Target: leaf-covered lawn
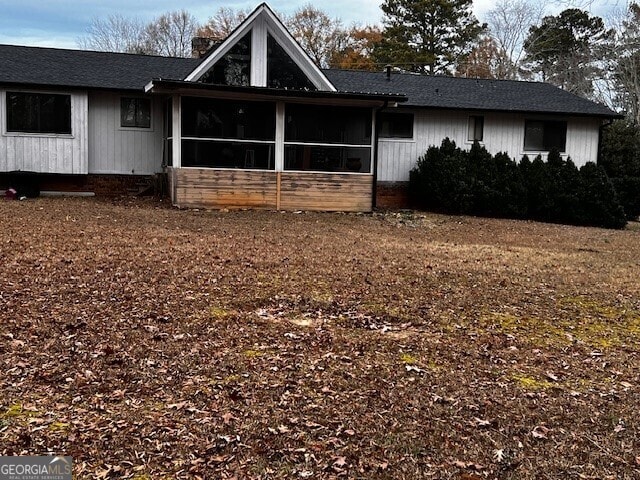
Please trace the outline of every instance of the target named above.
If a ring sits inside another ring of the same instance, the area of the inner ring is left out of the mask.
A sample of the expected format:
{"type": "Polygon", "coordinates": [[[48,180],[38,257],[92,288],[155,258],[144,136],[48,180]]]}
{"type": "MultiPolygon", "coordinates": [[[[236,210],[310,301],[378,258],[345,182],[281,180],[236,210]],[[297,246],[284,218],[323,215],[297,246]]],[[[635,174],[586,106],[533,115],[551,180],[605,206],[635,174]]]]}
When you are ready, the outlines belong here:
{"type": "Polygon", "coordinates": [[[350,215],[310,213],[180,211],[146,200],[41,199],[23,202],[0,202],[0,455],[63,453],[74,457],[76,479],[296,478],[631,479],[640,475],[640,230],[611,231],[524,222],[417,214],[350,215]]]}

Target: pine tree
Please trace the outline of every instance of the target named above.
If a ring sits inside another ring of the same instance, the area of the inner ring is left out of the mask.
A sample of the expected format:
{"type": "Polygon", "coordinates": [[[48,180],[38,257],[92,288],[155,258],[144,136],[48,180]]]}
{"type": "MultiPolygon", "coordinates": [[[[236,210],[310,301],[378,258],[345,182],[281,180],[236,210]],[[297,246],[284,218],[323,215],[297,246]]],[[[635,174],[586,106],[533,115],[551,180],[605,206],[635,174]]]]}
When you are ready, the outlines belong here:
{"type": "Polygon", "coordinates": [[[381,7],[384,14],[384,26],[383,39],[373,53],[379,63],[395,64],[406,70],[423,73],[436,74],[450,74],[455,66],[469,54],[486,25],[481,25],[471,12],[472,0],[385,0],[381,7]]]}

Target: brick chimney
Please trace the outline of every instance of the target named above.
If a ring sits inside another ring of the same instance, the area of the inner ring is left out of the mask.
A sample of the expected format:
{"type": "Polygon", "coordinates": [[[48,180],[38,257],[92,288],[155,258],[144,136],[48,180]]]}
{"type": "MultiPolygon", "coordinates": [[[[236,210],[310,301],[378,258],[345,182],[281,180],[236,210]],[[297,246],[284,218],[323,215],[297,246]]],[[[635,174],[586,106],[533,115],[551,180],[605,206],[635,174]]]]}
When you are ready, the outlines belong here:
{"type": "Polygon", "coordinates": [[[194,37],[192,40],[192,57],[197,58],[201,58],[205,56],[213,47],[217,45],[216,41],[210,38],[204,37],[194,37]]]}

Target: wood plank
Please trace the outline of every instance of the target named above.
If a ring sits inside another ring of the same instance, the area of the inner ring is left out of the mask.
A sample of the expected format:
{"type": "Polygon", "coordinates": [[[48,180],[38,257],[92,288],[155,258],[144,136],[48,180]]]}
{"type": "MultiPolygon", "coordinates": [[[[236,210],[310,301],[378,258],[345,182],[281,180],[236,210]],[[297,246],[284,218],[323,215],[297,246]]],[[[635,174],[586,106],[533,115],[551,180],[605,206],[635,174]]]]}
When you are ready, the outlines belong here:
{"type": "Polygon", "coordinates": [[[372,211],[372,197],[373,175],[365,175],[307,173],[283,172],[281,180],[281,208],[285,210],[299,209],[304,210],[331,211],[372,211]]]}

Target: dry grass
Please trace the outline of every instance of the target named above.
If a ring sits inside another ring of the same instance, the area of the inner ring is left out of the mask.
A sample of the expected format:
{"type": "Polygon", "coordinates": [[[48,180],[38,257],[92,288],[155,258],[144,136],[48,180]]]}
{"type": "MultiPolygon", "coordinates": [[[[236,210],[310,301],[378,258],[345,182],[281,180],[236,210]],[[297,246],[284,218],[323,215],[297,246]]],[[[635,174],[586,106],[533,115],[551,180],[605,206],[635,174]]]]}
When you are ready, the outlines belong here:
{"type": "Polygon", "coordinates": [[[623,232],[522,222],[411,214],[360,215],[179,211],[144,200],[103,201],[75,199],[0,202],[0,294],[1,328],[0,455],[62,453],[74,456],[76,478],[186,479],[191,478],[367,478],[409,479],[640,478],[640,233],[635,226],[623,232]]]}

